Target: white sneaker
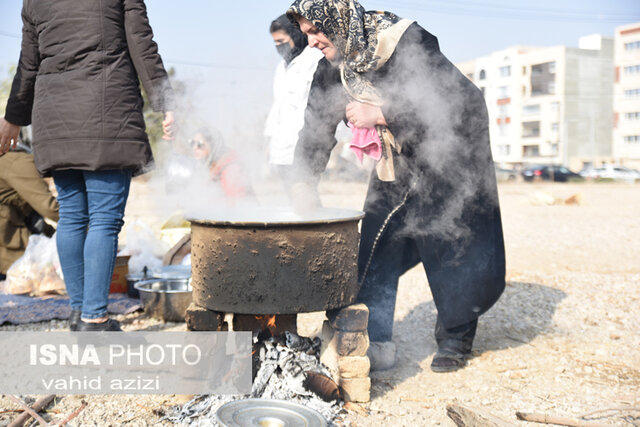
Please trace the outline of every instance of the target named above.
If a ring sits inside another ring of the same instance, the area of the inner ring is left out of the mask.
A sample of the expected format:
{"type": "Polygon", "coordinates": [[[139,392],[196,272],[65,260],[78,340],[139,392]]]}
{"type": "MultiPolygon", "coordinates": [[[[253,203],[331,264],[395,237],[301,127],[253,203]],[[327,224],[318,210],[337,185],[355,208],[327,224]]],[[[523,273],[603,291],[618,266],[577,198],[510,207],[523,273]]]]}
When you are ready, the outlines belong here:
{"type": "Polygon", "coordinates": [[[371,371],[379,371],[391,369],[396,365],[396,355],[397,351],[396,346],[392,341],[378,342],[372,341],[370,344],[367,354],[370,360],[371,371]]]}

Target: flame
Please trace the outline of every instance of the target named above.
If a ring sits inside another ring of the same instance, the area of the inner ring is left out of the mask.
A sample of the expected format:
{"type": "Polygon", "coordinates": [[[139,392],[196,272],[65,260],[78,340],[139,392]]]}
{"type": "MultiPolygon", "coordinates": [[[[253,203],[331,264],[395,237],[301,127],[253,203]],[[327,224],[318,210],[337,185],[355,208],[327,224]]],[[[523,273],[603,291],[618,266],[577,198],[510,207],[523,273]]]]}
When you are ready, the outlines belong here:
{"type": "Polygon", "coordinates": [[[267,327],[271,329],[271,328],[275,329],[276,327],[276,316],[274,315],[270,315],[272,316],[267,316],[268,320],[267,321],[267,327]]]}
{"type": "Polygon", "coordinates": [[[276,315],[258,315],[257,314],[256,319],[260,321],[261,326],[263,329],[267,329],[273,334],[275,333],[276,327],[276,315]]]}

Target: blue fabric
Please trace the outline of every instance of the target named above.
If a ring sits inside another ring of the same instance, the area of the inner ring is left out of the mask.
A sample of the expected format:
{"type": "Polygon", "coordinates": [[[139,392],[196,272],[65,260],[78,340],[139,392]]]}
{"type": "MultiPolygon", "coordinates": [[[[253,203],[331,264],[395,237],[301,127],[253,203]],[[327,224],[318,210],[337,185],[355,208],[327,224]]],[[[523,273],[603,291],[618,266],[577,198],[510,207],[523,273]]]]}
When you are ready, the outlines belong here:
{"type": "Polygon", "coordinates": [[[91,171],[69,170],[52,172],[58,193],[60,218],[57,229],[57,247],[71,308],[82,310],[82,318],[89,319],[101,318],[107,315],[107,304],[109,291],[118,245],[118,236],[123,224],[123,219],[131,178],[131,171],[125,170],[91,171]]]}
{"type": "MultiPolygon", "coordinates": [[[[64,296],[33,297],[18,295],[4,294],[0,293],[0,325],[4,323],[23,324],[59,319],[63,320],[68,319],[71,311],[68,297],[64,296]]],[[[118,314],[126,314],[131,313],[143,308],[139,300],[129,298],[124,294],[111,294],[108,300],[108,309],[109,313],[118,314]]]]}

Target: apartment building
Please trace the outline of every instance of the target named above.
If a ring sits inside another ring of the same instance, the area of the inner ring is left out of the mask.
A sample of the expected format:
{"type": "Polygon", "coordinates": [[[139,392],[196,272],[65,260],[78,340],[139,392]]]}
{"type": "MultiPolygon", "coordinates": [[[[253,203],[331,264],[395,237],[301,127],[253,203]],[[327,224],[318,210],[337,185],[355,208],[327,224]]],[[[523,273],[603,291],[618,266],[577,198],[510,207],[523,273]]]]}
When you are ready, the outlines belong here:
{"type": "Polygon", "coordinates": [[[616,162],[629,167],[640,168],[640,22],[616,28],[615,41],[615,68],[614,103],[613,155],[616,162]]]}
{"type": "Polygon", "coordinates": [[[492,149],[495,162],[504,166],[521,167],[530,164],[562,164],[578,170],[587,165],[610,161],[612,156],[613,96],[613,39],[596,35],[581,38],[578,48],[562,46],[548,47],[517,46],[498,51],[486,56],[458,64],[458,68],[483,91],[489,112],[492,149]]]}

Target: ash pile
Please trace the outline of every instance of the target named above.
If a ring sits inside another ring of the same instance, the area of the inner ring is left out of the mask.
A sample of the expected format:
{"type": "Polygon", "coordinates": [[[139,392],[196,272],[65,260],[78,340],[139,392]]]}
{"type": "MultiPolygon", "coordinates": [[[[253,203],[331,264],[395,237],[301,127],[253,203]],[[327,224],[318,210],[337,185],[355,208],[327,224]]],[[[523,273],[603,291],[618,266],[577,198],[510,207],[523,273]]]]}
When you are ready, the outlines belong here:
{"type": "Polygon", "coordinates": [[[166,416],[165,419],[180,425],[218,426],[216,412],[223,404],[236,400],[254,398],[285,400],[301,404],[317,411],[324,417],[330,427],[340,423],[346,412],[341,401],[339,389],[328,370],[320,361],[321,338],[302,337],[286,330],[282,335],[263,339],[258,334],[254,334],[253,358],[254,378],[251,395],[237,396],[198,395],[173,413],[166,416]]]}

